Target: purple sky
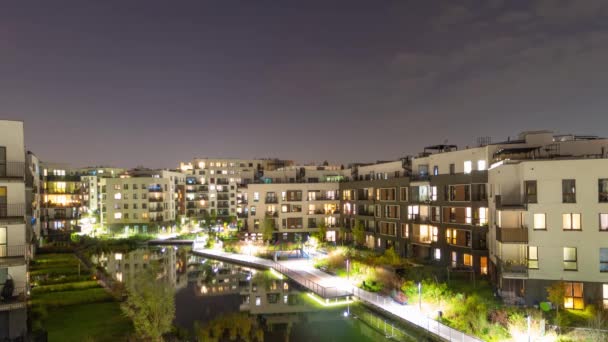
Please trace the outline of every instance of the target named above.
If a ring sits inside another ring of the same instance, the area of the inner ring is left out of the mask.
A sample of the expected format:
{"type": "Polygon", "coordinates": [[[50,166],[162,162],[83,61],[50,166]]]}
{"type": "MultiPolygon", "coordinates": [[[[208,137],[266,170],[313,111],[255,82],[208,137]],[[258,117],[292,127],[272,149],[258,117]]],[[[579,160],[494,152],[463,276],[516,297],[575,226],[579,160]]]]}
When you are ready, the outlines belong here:
{"type": "Polygon", "coordinates": [[[422,150],[423,146],[446,141],[463,146],[474,144],[477,136],[491,136],[497,141],[527,129],[551,129],[564,133],[608,135],[608,97],[605,92],[608,82],[608,2],[603,0],[465,1],[229,1],[99,1],[5,1],[0,11],[0,117],[26,121],[26,145],[43,160],[68,162],[78,165],[107,164],[115,166],[175,167],[179,161],[198,157],[281,157],[302,162],[327,160],[338,163],[393,159],[422,150]]]}

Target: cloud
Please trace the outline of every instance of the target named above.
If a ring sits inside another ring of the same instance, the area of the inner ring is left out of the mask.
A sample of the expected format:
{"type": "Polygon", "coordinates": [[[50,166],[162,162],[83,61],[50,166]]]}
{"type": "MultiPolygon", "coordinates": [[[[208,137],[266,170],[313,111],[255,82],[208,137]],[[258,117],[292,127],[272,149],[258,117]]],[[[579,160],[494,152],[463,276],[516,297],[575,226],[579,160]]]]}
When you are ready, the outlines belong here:
{"type": "Polygon", "coordinates": [[[563,25],[574,22],[583,22],[593,18],[598,18],[607,14],[608,8],[608,2],[604,0],[586,0],[582,1],[562,0],[537,0],[534,6],[534,10],[536,15],[550,23],[563,25]]]}

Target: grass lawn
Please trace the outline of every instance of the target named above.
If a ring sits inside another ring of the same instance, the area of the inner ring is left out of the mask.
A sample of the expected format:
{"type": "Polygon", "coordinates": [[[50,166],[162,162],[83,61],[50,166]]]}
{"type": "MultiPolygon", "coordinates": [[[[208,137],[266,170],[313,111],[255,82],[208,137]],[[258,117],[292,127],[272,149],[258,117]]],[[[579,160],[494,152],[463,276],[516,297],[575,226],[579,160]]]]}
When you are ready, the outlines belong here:
{"type": "Polygon", "coordinates": [[[47,329],[49,341],[126,341],[133,329],[130,320],[122,314],[119,303],[115,302],[109,302],[105,303],[96,303],[53,308],[48,310],[48,318],[43,322],[43,326],[47,329]]]}
{"type": "Polygon", "coordinates": [[[32,305],[41,305],[54,307],[55,306],[65,306],[88,303],[92,303],[109,301],[113,301],[115,299],[103,288],[99,287],[97,288],[93,288],[81,290],[76,290],[60,292],[55,292],[41,293],[33,296],[31,302],[32,305]]]}

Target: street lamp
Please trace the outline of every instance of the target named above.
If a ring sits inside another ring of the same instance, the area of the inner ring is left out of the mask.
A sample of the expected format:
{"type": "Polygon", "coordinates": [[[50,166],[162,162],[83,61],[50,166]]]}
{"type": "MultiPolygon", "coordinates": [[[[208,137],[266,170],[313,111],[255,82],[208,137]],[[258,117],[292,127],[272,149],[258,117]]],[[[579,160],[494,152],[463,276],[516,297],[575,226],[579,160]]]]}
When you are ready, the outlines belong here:
{"type": "Polygon", "coordinates": [[[349,265],[350,267],[349,259],[346,259],[346,263],[347,275],[347,281],[349,281],[349,273],[350,269],[349,265]]]}
{"type": "Polygon", "coordinates": [[[418,285],[419,301],[419,309],[421,312],[421,282],[419,282],[418,285]]]}

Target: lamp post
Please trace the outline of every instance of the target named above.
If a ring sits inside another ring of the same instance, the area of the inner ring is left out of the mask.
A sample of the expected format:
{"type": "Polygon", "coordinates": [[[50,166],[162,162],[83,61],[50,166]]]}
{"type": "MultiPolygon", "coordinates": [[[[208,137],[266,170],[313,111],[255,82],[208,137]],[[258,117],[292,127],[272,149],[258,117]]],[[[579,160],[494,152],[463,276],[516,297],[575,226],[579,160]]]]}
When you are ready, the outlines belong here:
{"type": "Polygon", "coordinates": [[[346,259],[346,263],[347,275],[347,281],[350,281],[349,276],[350,267],[348,266],[350,266],[349,259],[346,259]]]}
{"type": "Polygon", "coordinates": [[[421,282],[419,282],[418,285],[419,301],[419,309],[421,312],[421,282]]]}

